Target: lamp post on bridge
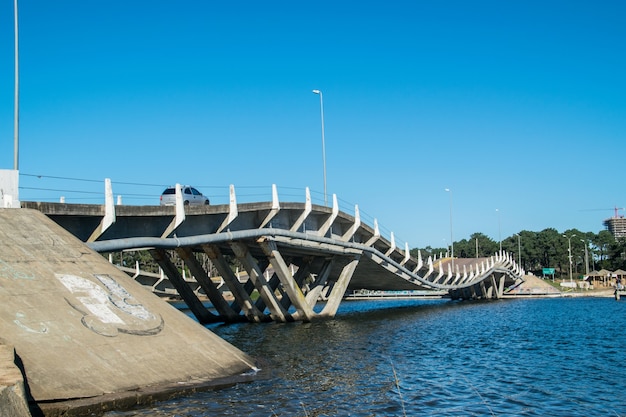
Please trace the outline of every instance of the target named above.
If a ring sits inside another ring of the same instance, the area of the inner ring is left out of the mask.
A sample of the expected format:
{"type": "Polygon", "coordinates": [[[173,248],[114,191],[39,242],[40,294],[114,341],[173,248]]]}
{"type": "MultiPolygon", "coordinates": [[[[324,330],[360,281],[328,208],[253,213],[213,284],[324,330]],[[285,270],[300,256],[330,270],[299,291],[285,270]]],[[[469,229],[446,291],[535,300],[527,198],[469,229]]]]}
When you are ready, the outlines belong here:
{"type": "Polygon", "coordinates": [[[452,193],[451,189],[445,187],[445,191],[450,193],[448,194],[450,195],[449,200],[450,222],[450,227],[451,249],[451,263],[452,271],[454,274],[454,248],[453,237],[452,216],[452,193]]]}
{"type": "Polygon", "coordinates": [[[322,91],[315,88],[312,92],[319,95],[320,99],[321,124],[322,144],[323,169],[324,193],[324,200],[325,206],[328,206],[327,194],[326,173],[326,164],[325,141],[325,135],[324,120],[323,97],[322,91]]]}
{"type": "Polygon", "coordinates": [[[577,235],[573,234],[569,237],[565,234],[562,236],[568,239],[568,248],[569,268],[569,274],[570,282],[573,282],[572,273],[572,262],[571,243],[571,239],[577,235]]]}
{"type": "Polygon", "coordinates": [[[589,274],[589,265],[588,248],[588,244],[586,240],[582,239],[580,239],[585,245],[585,274],[588,278],[589,274]]]}
{"type": "Polygon", "coordinates": [[[476,258],[478,258],[479,251],[478,246],[478,238],[475,238],[476,254],[476,258]]]}
{"type": "Polygon", "coordinates": [[[19,170],[19,70],[18,47],[18,0],[14,0],[14,53],[15,65],[14,69],[15,73],[14,75],[15,79],[14,88],[14,170],[19,170]]]}
{"type": "Polygon", "coordinates": [[[502,252],[502,247],[501,232],[501,228],[500,213],[498,208],[496,208],[496,211],[498,215],[498,224],[499,242],[499,251],[502,252]]]}
{"type": "Polygon", "coordinates": [[[520,234],[516,233],[514,234],[517,235],[518,239],[518,264],[521,268],[521,238],[520,234]]]}

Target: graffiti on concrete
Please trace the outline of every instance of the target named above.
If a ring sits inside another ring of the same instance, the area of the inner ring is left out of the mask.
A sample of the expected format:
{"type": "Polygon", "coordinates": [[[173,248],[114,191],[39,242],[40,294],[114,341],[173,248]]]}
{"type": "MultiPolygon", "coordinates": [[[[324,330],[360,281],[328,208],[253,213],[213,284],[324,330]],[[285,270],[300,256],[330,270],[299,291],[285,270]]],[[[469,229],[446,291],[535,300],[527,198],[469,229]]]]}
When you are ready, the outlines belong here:
{"type": "Polygon", "coordinates": [[[4,261],[0,259],[0,278],[21,279],[27,279],[29,280],[34,279],[34,275],[21,272],[12,267],[11,265],[4,261]]]}
{"type": "Polygon", "coordinates": [[[14,322],[17,326],[26,331],[30,333],[46,334],[48,332],[48,328],[42,323],[38,323],[38,329],[35,329],[23,323],[28,320],[25,313],[20,312],[16,312],[14,322]]]}
{"type": "Polygon", "coordinates": [[[98,282],[94,282],[88,279],[79,276],[67,274],[55,274],[56,277],[72,295],[65,298],[69,305],[82,314],[81,322],[86,327],[96,333],[104,336],[113,337],[121,333],[144,336],[158,334],[164,328],[164,322],[161,316],[153,314],[136,300],[129,292],[110,276],[105,274],[94,275],[98,282]]]}

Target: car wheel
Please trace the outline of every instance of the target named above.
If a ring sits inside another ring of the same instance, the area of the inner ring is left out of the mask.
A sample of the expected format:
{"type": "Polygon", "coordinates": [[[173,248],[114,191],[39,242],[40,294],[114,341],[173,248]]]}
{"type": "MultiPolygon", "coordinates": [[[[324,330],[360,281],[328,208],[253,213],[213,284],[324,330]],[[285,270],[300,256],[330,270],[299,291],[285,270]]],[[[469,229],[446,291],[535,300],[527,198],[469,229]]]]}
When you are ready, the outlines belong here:
{"type": "Polygon", "coordinates": [[[184,201],[184,205],[187,206],[190,204],[189,201],[185,200],[187,201],[184,201]]]}

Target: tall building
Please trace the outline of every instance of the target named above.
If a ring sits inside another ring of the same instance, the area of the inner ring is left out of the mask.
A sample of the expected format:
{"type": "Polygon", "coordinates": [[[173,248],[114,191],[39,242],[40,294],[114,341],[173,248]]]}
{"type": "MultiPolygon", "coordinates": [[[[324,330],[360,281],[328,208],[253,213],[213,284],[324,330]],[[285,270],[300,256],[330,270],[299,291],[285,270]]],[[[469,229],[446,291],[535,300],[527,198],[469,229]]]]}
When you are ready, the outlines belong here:
{"type": "Polygon", "coordinates": [[[603,224],[612,235],[616,238],[622,238],[626,237],[626,218],[623,216],[617,216],[617,215],[605,220],[604,220],[603,224]]]}

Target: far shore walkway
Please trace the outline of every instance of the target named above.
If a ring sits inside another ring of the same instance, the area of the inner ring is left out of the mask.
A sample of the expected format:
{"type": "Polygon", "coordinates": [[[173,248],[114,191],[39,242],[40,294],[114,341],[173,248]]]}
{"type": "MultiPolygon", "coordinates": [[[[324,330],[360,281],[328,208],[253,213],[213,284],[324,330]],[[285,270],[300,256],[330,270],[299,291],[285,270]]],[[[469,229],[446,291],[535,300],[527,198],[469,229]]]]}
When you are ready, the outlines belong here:
{"type": "Polygon", "coordinates": [[[512,298],[515,297],[548,297],[614,297],[614,289],[605,287],[589,290],[580,290],[582,289],[573,290],[565,287],[561,290],[553,286],[552,284],[541,278],[533,275],[525,275],[523,283],[510,292],[506,293],[504,297],[512,298]]]}

